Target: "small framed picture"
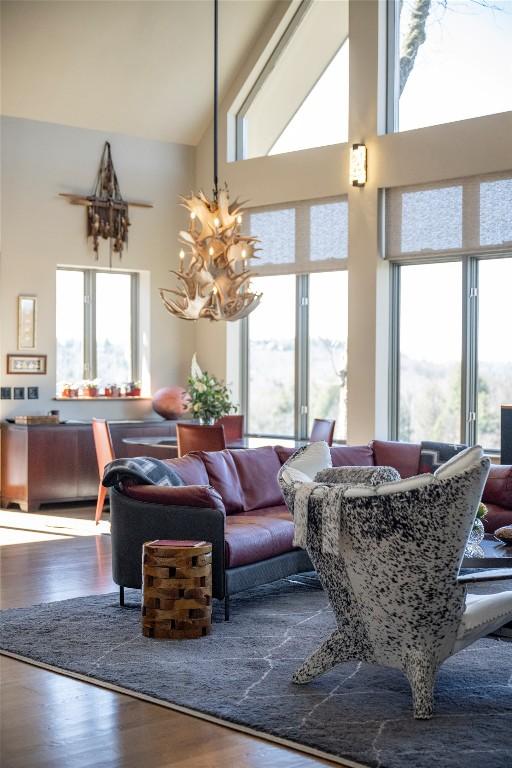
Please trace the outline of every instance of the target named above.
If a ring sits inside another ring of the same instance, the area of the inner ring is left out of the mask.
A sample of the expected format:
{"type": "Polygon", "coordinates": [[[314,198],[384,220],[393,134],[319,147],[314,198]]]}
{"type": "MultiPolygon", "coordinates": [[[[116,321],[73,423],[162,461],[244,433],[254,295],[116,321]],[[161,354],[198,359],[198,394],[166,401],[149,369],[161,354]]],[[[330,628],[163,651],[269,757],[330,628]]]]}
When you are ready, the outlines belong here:
{"type": "Polygon", "coordinates": [[[27,355],[7,354],[7,374],[46,374],[47,370],[47,355],[27,355]]]}
{"type": "Polygon", "coordinates": [[[25,388],[23,387],[15,387],[13,388],[14,396],[14,400],[18,400],[25,399],[25,388]]]}
{"type": "Polygon", "coordinates": [[[22,295],[18,295],[18,350],[34,350],[36,347],[36,310],[37,300],[36,296],[22,295]]]}

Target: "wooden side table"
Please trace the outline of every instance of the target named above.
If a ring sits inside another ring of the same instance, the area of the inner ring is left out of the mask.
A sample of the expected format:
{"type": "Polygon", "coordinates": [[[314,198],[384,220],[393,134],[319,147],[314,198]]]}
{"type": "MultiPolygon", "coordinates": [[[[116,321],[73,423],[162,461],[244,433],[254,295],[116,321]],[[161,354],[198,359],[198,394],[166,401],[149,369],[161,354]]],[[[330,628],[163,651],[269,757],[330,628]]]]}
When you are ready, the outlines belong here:
{"type": "Polygon", "coordinates": [[[174,639],[197,638],[210,634],[211,629],[212,576],[211,571],[212,546],[209,542],[166,540],[155,540],[143,544],[143,560],[142,621],[143,633],[146,637],[174,639]]]}

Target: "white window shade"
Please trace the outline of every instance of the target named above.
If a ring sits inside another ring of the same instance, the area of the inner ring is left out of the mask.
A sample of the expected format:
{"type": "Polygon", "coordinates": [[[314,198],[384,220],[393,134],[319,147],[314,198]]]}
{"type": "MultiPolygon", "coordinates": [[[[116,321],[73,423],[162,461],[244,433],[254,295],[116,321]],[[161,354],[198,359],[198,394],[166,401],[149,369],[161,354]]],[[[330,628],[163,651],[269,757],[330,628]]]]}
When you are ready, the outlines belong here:
{"type": "Polygon", "coordinates": [[[345,268],[348,249],[348,201],[346,197],[339,197],[312,201],[303,201],[291,204],[252,209],[246,213],[246,225],[250,235],[259,238],[257,257],[251,266],[260,275],[270,275],[329,271],[345,268]]]}
{"type": "Polygon", "coordinates": [[[482,177],[473,177],[418,187],[393,188],[386,191],[386,258],[397,261],[413,261],[419,259],[449,257],[459,254],[491,254],[510,253],[512,249],[512,172],[505,174],[482,177]]]}

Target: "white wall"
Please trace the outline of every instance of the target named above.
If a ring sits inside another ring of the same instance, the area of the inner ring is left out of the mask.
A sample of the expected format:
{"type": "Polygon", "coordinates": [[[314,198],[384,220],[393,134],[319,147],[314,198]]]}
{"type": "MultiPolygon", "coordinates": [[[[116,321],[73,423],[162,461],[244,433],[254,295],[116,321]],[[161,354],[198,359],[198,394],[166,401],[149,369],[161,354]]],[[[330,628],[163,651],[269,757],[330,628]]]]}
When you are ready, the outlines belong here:
{"type": "Polygon", "coordinates": [[[150,401],[54,402],[56,351],[55,328],[55,273],[57,264],[106,267],[108,263],[108,241],[101,241],[99,262],[95,262],[90,244],[85,238],[85,209],[81,206],[71,206],[58,192],[91,193],[104,142],[109,139],[122,192],[125,198],[153,202],[153,209],[130,208],[129,245],[121,261],[114,257],[114,267],[145,271],[146,299],[149,321],[149,362],[152,392],[163,386],[184,383],[188,374],[195,336],[193,325],[172,318],[163,308],[158,292],[159,287],[170,287],[173,281],[167,270],[176,267],[178,250],[177,233],[186,223],[185,213],[178,203],[179,194],[186,193],[194,184],[194,148],[185,146],[22,119],[3,117],[1,155],[2,165],[2,250],[0,264],[0,346],[2,386],[39,386],[40,400],[0,400],[1,418],[22,413],[45,413],[52,408],[60,408],[62,418],[88,418],[102,416],[112,419],[149,417],[153,414],[150,401]],[[6,354],[17,352],[17,298],[18,294],[36,294],[38,299],[37,353],[48,354],[48,375],[6,375],[6,354]]]}
{"type": "MultiPolygon", "coordinates": [[[[236,162],[227,162],[234,152],[225,139],[233,134],[233,116],[230,111],[261,53],[276,34],[274,21],[261,36],[259,49],[251,51],[246,66],[239,74],[222,105],[220,123],[222,127],[219,178],[221,183],[227,180],[232,196],[248,200],[254,206],[349,193],[348,441],[354,443],[387,436],[388,318],[389,288],[386,265],[379,256],[379,189],[512,169],[512,112],[395,134],[378,135],[383,116],[379,110],[384,103],[381,35],[384,30],[383,18],[379,28],[379,15],[383,13],[386,4],[375,0],[349,0],[350,69],[349,140],[346,144],[236,162]],[[368,145],[368,182],[364,189],[350,188],[348,182],[348,149],[351,143],[361,141],[368,145]]],[[[213,373],[225,377],[233,368],[237,345],[232,345],[224,326],[211,327],[200,321],[197,330],[197,347],[213,373]]],[[[196,185],[210,191],[212,171],[211,126],[197,148],[196,185]]]]}

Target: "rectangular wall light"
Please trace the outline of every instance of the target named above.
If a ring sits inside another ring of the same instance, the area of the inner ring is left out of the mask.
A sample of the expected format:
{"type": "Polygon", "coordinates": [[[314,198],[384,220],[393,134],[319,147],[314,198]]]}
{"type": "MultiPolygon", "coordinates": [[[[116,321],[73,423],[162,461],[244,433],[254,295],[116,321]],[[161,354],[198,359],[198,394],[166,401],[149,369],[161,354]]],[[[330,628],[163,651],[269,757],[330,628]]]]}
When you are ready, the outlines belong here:
{"type": "Polygon", "coordinates": [[[367,149],[365,144],[353,144],[350,153],[350,181],[353,186],[360,187],[364,186],[367,180],[367,149]]]}

